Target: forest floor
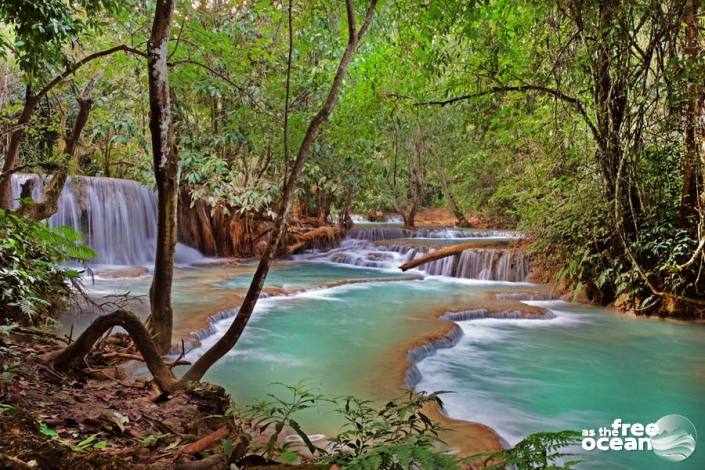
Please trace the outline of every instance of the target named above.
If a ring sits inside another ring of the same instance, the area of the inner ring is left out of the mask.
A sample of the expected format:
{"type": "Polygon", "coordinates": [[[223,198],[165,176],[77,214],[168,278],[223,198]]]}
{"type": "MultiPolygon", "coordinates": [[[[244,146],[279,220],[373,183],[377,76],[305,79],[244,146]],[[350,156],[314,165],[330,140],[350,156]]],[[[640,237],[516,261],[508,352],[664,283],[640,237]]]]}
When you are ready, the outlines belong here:
{"type": "MultiPolygon", "coordinates": [[[[206,469],[229,469],[231,463],[237,463],[240,468],[263,468],[268,462],[261,458],[245,456],[247,437],[237,435],[237,424],[225,415],[231,401],[221,387],[205,383],[165,399],[144,379],[106,377],[102,379],[94,378],[110,368],[88,367],[89,373],[67,374],[55,371],[42,360],[42,355],[62,345],[51,333],[33,329],[16,328],[8,335],[0,336],[0,358],[4,368],[0,385],[0,468],[17,469],[138,469],[143,468],[206,469]],[[229,435],[233,445],[232,452],[226,457],[222,443],[229,435]]],[[[329,468],[325,466],[289,467],[280,465],[276,468],[329,468]]],[[[99,353],[95,353],[88,361],[96,360],[99,353]]]]}

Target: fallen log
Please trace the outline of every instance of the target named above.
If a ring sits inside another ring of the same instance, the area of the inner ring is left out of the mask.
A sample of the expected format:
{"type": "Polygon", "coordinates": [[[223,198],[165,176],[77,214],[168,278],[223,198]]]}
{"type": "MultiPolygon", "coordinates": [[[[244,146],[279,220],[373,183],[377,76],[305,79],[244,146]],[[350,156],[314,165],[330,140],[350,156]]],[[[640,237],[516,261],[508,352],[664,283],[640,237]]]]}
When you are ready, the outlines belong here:
{"type": "Polygon", "coordinates": [[[412,269],[426,263],[440,259],[458,254],[466,249],[477,248],[479,244],[472,242],[468,242],[441,248],[430,252],[422,257],[412,260],[399,266],[400,270],[405,271],[412,269]]]}

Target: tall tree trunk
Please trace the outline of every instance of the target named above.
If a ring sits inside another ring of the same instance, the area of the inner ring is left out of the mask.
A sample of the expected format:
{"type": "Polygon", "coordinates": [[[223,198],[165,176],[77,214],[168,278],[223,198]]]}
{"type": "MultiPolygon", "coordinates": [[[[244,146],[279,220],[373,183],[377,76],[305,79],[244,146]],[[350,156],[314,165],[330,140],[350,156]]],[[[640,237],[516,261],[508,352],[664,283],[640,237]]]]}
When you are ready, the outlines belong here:
{"type": "Polygon", "coordinates": [[[71,162],[74,158],[82,131],[87,121],[93,102],[91,96],[93,88],[102,75],[102,71],[94,76],[86,86],[81,94],[77,99],[79,108],[71,133],[64,135],[64,160],[63,164],[46,185],[43,191],[42,199],[35,203],[23,205],[17,210],[21,215],[38,220],[48,219],[58,210],[58,201],[68,178],[69,167],[71,162]]]}
{"type": "Polygon", "coordinates": [[[456,225],[459,227],[466,228],[470,227],[470,224],[463,213],[458,206],[454,198],[448,181],[445,172],[445,163],[443,158],[439,158],[438,173],[443,193],[446,200],[447,207],[452,213],[456,219],[456,225]]]}
{"type": "Polygon", "coordinates": [[[705,209],[705,196],[703,192],[705,182],[700,180],[705,176],[703,171],[705,163],[705,88],[702,84],[703,76],[703,55],[704,51],[699,25],[699,0],[687,0],[686,5],[685,55],[688,79],[687,86],[687,92],[688,100],[685,117],[685,158],[683,172],[682,202],[680,216],[682,225],[692,231],[695,230],[698,217],[698,209],[705,209]]]}
{"type": "Polygon", "coordinates": [[[344,208],[341,215],[339,219],[339,224],[343,226],[347,231],[352,227],[353,223],[350,213],[352,206],[354,194],[354,190],[352,186],[347,188],[345,203],[344,208]]]}
{"type": "Polygon", "coordinates": [[[158,195],[157,234],[155,263],[153,280],[150,289],[150,300],[151,312],[148,322],[149,330],[160,353],[167,353],[171,345],[173,317],[171,297],[177,230],[176,224],[178,185],[178,158],[172,128],[172,118],[167,64],[168,44],[173,19],[176,0],[157,0],[153,25],[147,48],[148,62],[150,112],[150,126],[152,144],[153,164],[158,195]]]}
{"type": "Polygon", "coordinates": [[[25,96],[25,100],[23,109],[16,123],[16,128],[11,135],[0,178],[0,209],[11,209],[12,205],[12,176],[15,170],[16,163],[19,155],[20,145],[25,133],[25,129],[31,118],[39,99],[32,91],[31,87],[27,85],[25,96]]]}
{"type": "Polygon", "coordinates": [[[308,156],[315,138],[323,124],[328,120],[339,94],[348,67],[362,37],[369,26],[378,0],[371,0],[363,23],[359,30],[356,31],[354,7],[351,0],[346,0],[346,8],[348,23],[348,43],[340,62],[334,79],[323,106],[311,120],[301,144],[282,195],[269,241],[263,253],[245,298],[233,322],[225,334],[193,364],[181,379],[181,383],[200,380],[209,368],[235,346],[246,326],[255,307],[271,264],[272,258],[285,231],[286,221],[290,209],[295,188],[305,160],[308,156]]]}
{"type": "Polygon", "coordinates": [[[362,26],[357,32],[355,28],[352,0],[346,0],[349,40],[330,90],[322,107],[310,122],[284,189],[269,241],[260,261],[243,303],[227,332],[193,364],[177,383],[155,347],[155,343],[141,323],[130,312],[118,311],[100,318],[93,322],[76,341],[63,350],[49,355],[49,359],[56,365],[67,365],[86,354],[103,334],[111,328],[118,325],[126,329],[135,342],[155,380],[162,391],[169,392],[185,387],[189,382],[200,380],[210,367],[236,344],[249,320],[259,297],[275,251],[284,233],[287,214],[291,207],[292,197],[305,160],[309,154],[314,140],[321,127],[328,119],[332,111],[348,67],[361,38],[369,26],[378,0],[371,0],[362,26]]]}
{"type": "Polygon", "coordinates": [[[326,191],[319,187],[319,202],[318,221],[320,225],[325,225],[328,221],[328,217],[330,213],[330,195],[326,191]]]}
{"type": "Polygon", "coordinates": [[[415,219],[417,208],[417,199],[414,197],[411,202],[410,208],[409,208],[408,212],[402,214],[404,228],[415,229],[415,219]]]}

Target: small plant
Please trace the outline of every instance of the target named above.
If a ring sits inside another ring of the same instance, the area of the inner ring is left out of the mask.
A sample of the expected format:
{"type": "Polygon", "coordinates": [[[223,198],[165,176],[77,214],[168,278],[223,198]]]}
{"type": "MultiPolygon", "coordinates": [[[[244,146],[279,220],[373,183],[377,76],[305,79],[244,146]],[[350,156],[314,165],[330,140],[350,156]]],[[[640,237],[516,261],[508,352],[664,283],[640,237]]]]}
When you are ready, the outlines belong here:
{"type": "Polygon", "coordinates": [[[535,433],[528,436],[512,448],[496,452],[479,454],[466,459],[467,462],[477,462],[481,461],[486,464],[483,468],[494,470],[502,470],[506,468],[555,470],[568,470],[575,467],[579,462],[578,460],[564,460],[573,454],[561,452],[561,449],[577,444],[580,440],[581,434],[575,431],[563,431],[552,433],[535,433]]]}
{"type": "Polygon", "coordinates": [[[389,401],[381,410],[372,406],[372,402],[350,397],[343,398],[344,406],[336,411],[346,420],[342,432],[337,435],[333,441],[335,450],[342,455],[359,456],[381,445],[403,442],[407,438],[411,436],[424,436],[429,442],[437,439],[438,433],[441,429],[439,425],[431,420],[422,410],[426,404],[433,403],[443,406],[439,394],[443,392],[429,394],[410,392],[406,395],[396,400],[389,401]]]}
{"type": "Polygon", "coordinates": [[[297,443],[291,442],[286,442],[280,446],[279,439],[284,429],[292,429],[301,439],[311,454],[325,453],[325,450],[315,446],[295,419],[294,415],[308,409],[317,407],[320,402],[327,401],[320,395],[306,388],[302,383],[291,386],[280,384],[276,384],[287,389],[291,395],[288,400],[284,400],[272,394],[268,394],[269,399],[256,403],[245,408],[239,408],[232,405],[227,414],[238,418],[242,422],[248,423],[249,427],[260,434],[268,432],[272,433],[264,445],[254,449],[257,452],[270,459],[277,457],[284,463],[294,463],[299,459],[299,455],[291,449],[297,443]]]}

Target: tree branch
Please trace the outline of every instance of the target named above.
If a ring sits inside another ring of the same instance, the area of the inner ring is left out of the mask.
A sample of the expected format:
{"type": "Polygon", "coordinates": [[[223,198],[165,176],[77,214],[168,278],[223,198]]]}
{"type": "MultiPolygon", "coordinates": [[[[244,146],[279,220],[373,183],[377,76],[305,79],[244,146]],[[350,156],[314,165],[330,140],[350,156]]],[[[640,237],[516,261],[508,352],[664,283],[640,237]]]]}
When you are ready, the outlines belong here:
{"type": "Polygon", "coordinates": [[[119,52],[127,52],[146,57],[145,53],[124,44],[101,51],[90,54],[86,56],[66,69],[43,87],[35,96],[37,100],[41,98],[81,67],[86,64],[96,59],[110,55],[119,52]]]}
{"type": "MultiPolygon", "coordinates": [[[[444,106],[471,99],[498,93],[534,91],[543,94],[555,97],[573,106],[583,119],[590,129],[597,143],[600,141],[598,131],[579,99],[575,98],[555,89],[539,85],[526,84],[517,86],[495,86],[480,92],[462,95],[444,100],[433,100],[415,103],[414,106],[422,106],[431,105],[444,106]]],[[[409,97],[398,95],[393,96],[405,99],[409,97]]]]}

